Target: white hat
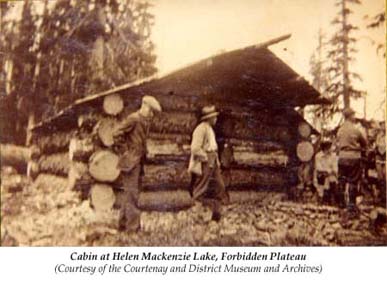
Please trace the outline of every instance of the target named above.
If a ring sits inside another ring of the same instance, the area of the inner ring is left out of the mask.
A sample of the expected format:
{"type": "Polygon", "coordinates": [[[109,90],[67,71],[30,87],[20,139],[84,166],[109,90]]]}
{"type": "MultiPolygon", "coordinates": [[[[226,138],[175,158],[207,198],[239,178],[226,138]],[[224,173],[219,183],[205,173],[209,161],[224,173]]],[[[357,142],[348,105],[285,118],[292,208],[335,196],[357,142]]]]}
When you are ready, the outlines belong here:
{"type": "Polygon", "coordinates": [[[203,107],[202,112],[201,120],[205,120],[210,118],[215,117],[219,115],[219,112],[217,112],[215,106],[211,105],[212,106],[207,106],[203,107]]]}
{"type": "Polygon", "coordinates": [[[154,110],[158,112],[161,112],[162,110],[161,106],[157,99],[156,98],[152,96],[147,95],[142,98],[142,102],[150,107],[154,110]]]}

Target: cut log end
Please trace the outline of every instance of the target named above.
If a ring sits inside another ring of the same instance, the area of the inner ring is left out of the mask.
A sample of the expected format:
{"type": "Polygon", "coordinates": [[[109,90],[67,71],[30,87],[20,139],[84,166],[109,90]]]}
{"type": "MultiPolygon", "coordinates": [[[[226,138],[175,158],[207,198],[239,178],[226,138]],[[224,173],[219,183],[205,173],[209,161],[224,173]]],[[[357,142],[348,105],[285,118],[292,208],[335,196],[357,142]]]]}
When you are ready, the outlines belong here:
{"type": "Polygon", "coordinates": [[[102,144],[108,147],[112,146],[114,143],[114,137],[113,135],[115,127],[115,121],[112,119],[107,119],[102,121],[101,121],[99,125],[98,126],[98,131],[97,129],[99,139],[101,140],[102,144]]]}
{"type": "Polygon", "coordinates": [[[302,162],[306,162],[310,161],[313,157],[314,153],[314,149],[312,144],[310,142],[304,141],[302,142],[301,142],[297,145],[297,149],[296,150],[297,156],[302,162]]]}
{"type": "Polygon", "coordinates": [[[107,150],[101,150],[96,152],[90,157],[89,166],[89,172],[92,177],[98,181],[105,182],[111,182],[115,181],[118,177],[120,173],[120,169],[118,167],[119,157],[111,151],[107,150]]]}
{"type": "Polygon", "coordinates": [[[112,187],[106,184],[95,184],[91,187],[90,196],[90,200],[93,207],[95,211],[100,212],[104,211],[108,211],[112,209],[116,199],[115,196],[114,192],[112,187]]]}
{"type": "Polygon", "coordinates": [[[107,96],[104,98],[103,105],[103,109],[106,114],[115,116],[122,112],[124,105],[123,101],[120,95],[116,94],[112,94],[112,95],[107,96]]]}

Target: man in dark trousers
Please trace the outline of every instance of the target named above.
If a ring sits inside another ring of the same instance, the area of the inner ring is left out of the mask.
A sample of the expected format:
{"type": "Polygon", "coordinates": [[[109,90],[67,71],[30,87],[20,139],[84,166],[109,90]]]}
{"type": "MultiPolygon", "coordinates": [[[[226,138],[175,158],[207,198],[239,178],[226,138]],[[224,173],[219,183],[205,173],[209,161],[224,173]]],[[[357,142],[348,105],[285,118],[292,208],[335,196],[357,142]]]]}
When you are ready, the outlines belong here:
{"type": "Polygon", "coordinates": [[[191,156],[188,170],[192,175],[192,197],[201,201],[206,204],[209,204],[212,210],[212,220],[219,221],[221,217],[220,207],[222,202],[228,202],[228,196],[225,187],[220,168],[220,162],[218,156],[218,147],[213,127],[215,126],[219,112],[216,111],[215,106],[207,106],[202,109],[201,123],[194,129],[191,146],[191,156]],[[214,179],[216,184],[215,188],[209,188],[210,179],[214,179]]]}
{"type": "Polygon", "coordinates": [[[161,107],[158,101],[153,96],[144,96],[142,100],[142,104],[139,110],[131,114],[120,122],[114,130],[114,137],[121,139],[119,152],[121,153],[119,164],[121,171],[122,188],[117,194],[117,202],[120,208],[119,225],[120,230],[132,232],[140,230],[140,212],[137,206],[141,183],[142,165],[146,155],[146,141],[149,131],[150,124],[155,112],[161,112],[161,107]]]}
{"type": "Polygon", "coordinates": [[[348,198],[347,209],[351,216],[355,216],[357,212],[356,205],[357,190],[362,176],[362,165],[361,163],[362,151],[366,149],[367,141],[365,133],[356,126],[355,113],[352,109],[348,108],[343,111],[345,121],[338,131],[337,135],[337,139],[339,150],[338,172],[340,188],[344,193],[347,183],[348,185],[348,198]]]}

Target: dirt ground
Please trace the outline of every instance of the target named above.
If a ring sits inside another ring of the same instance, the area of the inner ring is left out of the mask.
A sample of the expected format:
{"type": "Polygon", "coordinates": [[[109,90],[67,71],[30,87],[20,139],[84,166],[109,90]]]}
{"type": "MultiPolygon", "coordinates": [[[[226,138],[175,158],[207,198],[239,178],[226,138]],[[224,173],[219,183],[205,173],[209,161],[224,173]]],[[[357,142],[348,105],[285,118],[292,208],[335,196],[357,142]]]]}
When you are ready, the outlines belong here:
{"type": "Polygon", "coordinates": [[[137,233],[124,233],[117,230],[118,211],[96,213],[90,206],[89,201],[81,201],[78,193],[67,189],[66,179],[48,175],[40,175],[33,184],[23,176],[7,174],[3,176],[1,192],[1,245],[6,246],[338,246],[361,245],[359,246],[387,245],[387,229],[386,224],[376,231],[369,229],[369,216],[372,206],[360,205],[361,212],[359,218],[352,220],[346,219],[344,211],[332,206],[324,206],[311,203],[298,203],[286,201],[284,195],[271,193],[248,195],[242,203],[239,194],[231,194],[232,203],[223,207],[223,217],[220,222],[211,221],[211,211],[199,203],[188,209],[176,212],[141,212],[142,230],[137,233]],[[21,186],[8,186],[10,178],[17,179],[21,186]]]}

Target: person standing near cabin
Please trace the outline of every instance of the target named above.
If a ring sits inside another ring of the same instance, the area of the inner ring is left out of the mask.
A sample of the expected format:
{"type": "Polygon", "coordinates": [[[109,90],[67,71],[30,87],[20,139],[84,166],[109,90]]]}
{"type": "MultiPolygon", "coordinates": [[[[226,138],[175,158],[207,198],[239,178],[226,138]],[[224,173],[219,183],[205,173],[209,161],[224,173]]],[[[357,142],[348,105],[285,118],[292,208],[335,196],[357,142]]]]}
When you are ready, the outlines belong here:
{"type": "Polygon", "coordinates": [[[332,142],[327,139],[322,139],[320,146],[320,151],[316,154],[315,158],[314,171],[313,181],[314,185],[323,204],[337,204],[342,207],[342,200],[341,196],[337,191],[337,186],[338,166],[337,155],[331,150],[332,142]]]}
{"type": "Polygon", "coordinates": [[[119,230],[131,232],[140,230],[140,212],[137,205],[140,189],[142,168],[143,162],[146,156],[146,141],[149,131],[150,123],[156,112],[161,112],[162,110],[159,102],[153,96],[143,96],[141,108],[128,116],[119,123],[114,130],[114,138],[122,138],[123,148],[120,150],[121,154],[119,162],[119,166],[121,170],[122,188],[117,194],[117,202],[120,209],[119,222],[119,230]]]}
{"type": "Polygon", "coordinates": [[[355,123],[355,112],[349,108],[344,110],[343,114],[345,119],[345,121],[338,131],[337,138],[339,150],[339,160],[338,164],[340,189],[343,193],[348,183],[348,197],[347,210],[353,215],[357,212],[356,205],[357,190],[362,176],[362,165],[361,163],[362,151],[366,149],[367,143],[367,139],[364,132],[361,131],[355,123]]]}
{"type": "Polygon", "coordinates": [[[221,217],[221,202],[228,202],[228,197],[220,168],[220,163],[218,155],[218,145],[216,141],[215,133],[213,128],[216,124],[219,113],[216,110],[215,106],[207,106],[202,108],[200,123],[195,129],[192,136],[191,149],[191,154],[188,171],[192,174],[192,193],[192,197],[196,200],[202,201],[204,203],[210,204],[212,212],[212,220],[219,221],[221,217]],[[212,178],[214,179],[216,184],[215,188],[210,188],[209,183],[212,178]]]}

